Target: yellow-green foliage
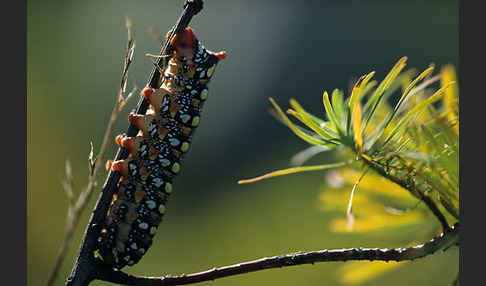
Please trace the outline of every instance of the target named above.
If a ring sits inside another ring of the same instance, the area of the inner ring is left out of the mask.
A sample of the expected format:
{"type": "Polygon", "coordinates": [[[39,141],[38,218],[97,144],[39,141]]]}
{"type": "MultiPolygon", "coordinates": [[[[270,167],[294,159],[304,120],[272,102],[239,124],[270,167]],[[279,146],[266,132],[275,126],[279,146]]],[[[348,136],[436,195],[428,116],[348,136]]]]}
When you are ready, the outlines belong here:
{"type": "MultiPolygon", "coordinates": [[[[441,230],[435,222],[429,205],[434,203],[450,224],[459,219],[459,140],[458,91],[454,66],[443,66],[439,75],[432,76],[433,66],[418,74],[412,69],[405,71],[407,57],[402,57],[380,83],[372,79],[376,72],[371,72],[361,77],[356,83],[349,97],[345,99],[342,91],[336,89],[330,94],[325,90],[322,99],[327,118],[323,119],[311,115],[294,99],[290,100],[291,108],[285,114],[273,98],[269,99],[285,124],[299,137],[313,146],[296,155],[291,161],[300,166],[309,158],[323,151],[334,150],[341,162],[325,165],[295,167],[277,171],[250,180],[242,180],[238,183],[249,183],[268,178],[292,173],[340,168],[327,174],[326,185],[320,197],[324,211],[336,211],[346,215],[331,221],[329,226],[332,231],[361,233],[398,228],[414,225],[424,225],[432,234],[441,230]],[[390,105],[390,96],[399,90],[402,94],[396,104],[390,105]],[[287,114],[298,120],[303,126],[294,124],[287,114]],[[430,87],[438,82],[442,85],[436,89],[430,87]],[[424,198],[432,201],[424,205],[424,198]]],[[[403,264],[372,263],[354,262],[343,267],[340,271],[341,280],[349,285],[366,281],[372,277],[403,264]]],[[[405,237],[410,246],[416,242],[414,237],[405,237]]]]}
{"type": "Polygon", "coordinates": [[[363,170],[370,168],[405,188],[412,194],[418,197],[427,196],[438,202],[457,220],[459,211],[458,168],[458,90],[454,83],[455,75],[453,66],[445,66],[439,76],[429,77],[434,69],[432,65],[413,79],[414,70],[400,74],[406,65],[407,58],[403,57],[396,64],[380,84],[376,87],[377,81],[371,81],[375,71],[361,77],[355,84],[350,97],[345,100],[341,91],[335,89],[330,97],[326,90],[323,95],[323,105],[327,115],[327,120],[318,118],[310,114],[294,99],[289,100],[292,108],[286,111],[308,128],[295,125],[271,97],[271,102],[286,125],[298,136],[310,144],[319,146],[321,151],[333,149],[342,150],[343,148],[351,150],[354,155],[343,162],[336,164],[306,167],[300,167],[274,172],[254,179],[239,181],[246,183],[280,175],[302,171],[323,170],[357,162],[363,163],[363,170]],[[402,94],[398,102],[392,107],[388,102],[389,97],[398,87],[402,87],[402,94]],[[438,90],[432,91],[429,86],[440,79],[442,85],[438,90]]]}

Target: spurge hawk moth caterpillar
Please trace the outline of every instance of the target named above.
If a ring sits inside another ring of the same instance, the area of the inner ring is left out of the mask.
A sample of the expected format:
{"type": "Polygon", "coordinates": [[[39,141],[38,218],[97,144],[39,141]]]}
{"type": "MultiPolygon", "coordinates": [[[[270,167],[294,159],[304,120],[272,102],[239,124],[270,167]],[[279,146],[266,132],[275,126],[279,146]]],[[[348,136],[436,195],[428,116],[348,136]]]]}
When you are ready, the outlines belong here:
{"type": "Polygon", "coordinates": [[[179,172],[182,157],[189,150],[192,135],[199,124],[201,109],[208,96],[208,84],[218,62],[226,57],[226,52],[215,53],[205,49],[197,39],[191,28],[186,28],[184,31],[174,36],[170,42],[172,53],[166,67],[164,67],[159,89],[144,88],[142,94],[150,104],[150,108],[145,115],[130,114],[128,118],[130,123],[138,127],[140,133],[134,137],[119,135],[116,139],[117,144],[127,149],[131,155],[125,160],[115,161],[108,165],[113,171],[121,172],[121,178],[118,184],[98,239],[98,254],[105,263],[117,269],[136,264],[150,247],[159,224],[164,216],[167,200],[172,190],[172,181],[179,172]]]}

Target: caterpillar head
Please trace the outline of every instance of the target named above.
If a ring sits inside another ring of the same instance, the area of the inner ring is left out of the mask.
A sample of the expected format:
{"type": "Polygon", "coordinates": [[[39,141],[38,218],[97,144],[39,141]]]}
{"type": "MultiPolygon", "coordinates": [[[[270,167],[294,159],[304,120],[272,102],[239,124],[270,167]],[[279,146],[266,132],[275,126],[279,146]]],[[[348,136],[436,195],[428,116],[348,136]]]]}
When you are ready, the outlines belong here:
{"type": "MultiPolygon", "coordinates": [[[[181,56],[188,58],[192,58],[193,55],[200,49],[198,40],[192,29],[193,28],[188,27],[180,33],[175,35],[171,40],[170,44],[173,48],[175,53],[181,56]]],[[[226,51],[216,52],[218,53],[208,51],[208,53],[216,57],[218,62],[226,57],[226,51]]],[[[168,36],[170,34],[169,30],[168,36]]]]}
{"type": "Polygon", "coordinates": [[[178,54],[178,55],[187,56],[192,55],[197,48],[198,41],[192,29],[188,27],[185,30],[180,33],[177,34],[171,39],[170,44],[174,50],[174,52],[178,54]]]}

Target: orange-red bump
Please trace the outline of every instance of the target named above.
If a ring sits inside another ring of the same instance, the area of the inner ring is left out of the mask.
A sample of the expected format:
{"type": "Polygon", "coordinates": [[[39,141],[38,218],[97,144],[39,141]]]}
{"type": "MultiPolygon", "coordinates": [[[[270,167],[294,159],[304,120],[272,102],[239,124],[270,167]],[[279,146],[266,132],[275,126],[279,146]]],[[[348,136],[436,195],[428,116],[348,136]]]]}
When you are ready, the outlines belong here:
{"type": "Polygon", "coordinates": [[[134,114],[136,113],[130,113],[128,116],[128,120],[131,124],[136,126],[140,129],[144,128],[143,127],[143,116],[145,115],[134,114]]]}
{"type": "Polygon", "coordinates": [[[126,136],[126,134],[120,134],[117,136],[116,137],[115,141],[118,146],[122,145],[121,144],[121,142],[126,136]]]}
{"type": "Polygon", "coordinates": [[[120,160],[116,161],[113,161],[111,165],[111,167],[113,171],[117,171],[121,173],[122,175],[122,176],[126,177],[128,174],[127,169],[127,165],[125,160],[120,160]]]}
{"type": "Polygon", "coordinates": [[[172,47],[177,48],[181,46],[181,44],[184,44],[193,48],[196,48],[196,39],[197,39],[193,31],[190,27],[186,27],[185,30],[178,34],[177,34],[172,38],[170,43],[172,47]]]}
{"type": "Polygon", "coordinates": [[[214,53],[212,54],[218,58],[218,61],[220,61],[226,58],[227,54],[226,51],[219,51],[221,52],[214,53]]]}
{"type": "Polygon", "coordinates": [[[143,89],[142,94],[148,101],[150,101],[150,97],[154,91],[154,89],[152,88],[147,87],[143,89]]]}
{"type": "Polygon", "coordinates": [[[121,141],[121,146],[125,148],[131,153],[133,153],[134,149],[134,142],[135,138],[133,137],[124,137],[121,141]]]}

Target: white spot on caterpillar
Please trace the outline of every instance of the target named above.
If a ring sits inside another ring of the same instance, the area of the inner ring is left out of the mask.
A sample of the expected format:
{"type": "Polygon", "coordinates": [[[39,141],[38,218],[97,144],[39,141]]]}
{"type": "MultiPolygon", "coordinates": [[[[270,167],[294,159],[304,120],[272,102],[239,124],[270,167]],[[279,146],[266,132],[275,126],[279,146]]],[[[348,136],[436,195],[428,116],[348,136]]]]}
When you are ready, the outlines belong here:
{"type": "Polygon", "coordinates": [[[169,141],[172,146],[178,146],[180,142],[177,138],[170,138],[169,141]]]}
{"type": "Polygon", "coordinates": [[[139,224],[139,228],[144,230],[148,229],[148,224],[144,222],[143,222],[139,224]]]}
{"type": "Polygon", "coordinates": [[[145,253],[145,249],[144,248],[140,248],[138,251],[139,253],[144,254],[145,253]]]}
{"type": "Polygon", "coordinates": [[[167,193],[171,193],[172,191],[172,185],[169,183],[168,182],[165,186],[165,190],[167,193]]]}
{"type": "Polygon", "coordinates": [[[160,178],[155,178],[153,181],[156,187],[160,187],[163,183],[163,180],[160,178]]]}
{"type": "Polygon", "coordinates": [[[181,151],[184,152],[188,151],[189,147],[189,143],[187,142],[183,142],[181,146],[181,151]]]}
{"type": "Polygon", "coordinates": [[[169,166],[171,162],[167,159],[164,159],[160,160],[160,161],[163,167],[165,167],[169,166]]]}
{"type": "Polygon", "coordinates": [[[129,266],[133,265],[134,263],[133,259],[132,261],[131,259],[128,263],[129,266]]]}
{"type": "Polygon", "coordinates": [[[149,128],[148,129],[150,133],[153,133],[155,131],[156,127],[157,126],[153,123],[150,123],[149,128]]]}
{"type": "Polygon", "coordinates": [[[191,116],[187,114],[184,114],[180,116],[181,119],[183,123],[187,123],[191,118],[191,116]]]}
{"type": "Polygon", "coordinates": [[[135,250],[139,247],[137,245],[135,242],[131,244],[130,247],[135,250]]]}
{"type": "Polygon", "coordinates": [[[206,89],[202,90],[202,91],[200,96],[202,100],[205,100],[207,98],[208,94],[208,90],[206,89]]]}
{"type": "Polygon", "coordinates": [[[196,127],[196,125],[197,127],[200,121],[200,117],[199,116],[195,116],[192,121],[192,126],[196,127]]]}
{"type": "Polygon", "coordinates": [[[161,204],[159,207],[159,209],[158,209],[160,214],[164,214],[166,209],[165,205],[161,204]]]}
{"type": "Polygon", "coordinates": [[[156,232],[156,227],[151,227],[150,232],[151,235],[154,235],[156,232]]]}
{"type": "Polygon", "coordinates": [[[180,166],[177,162],[173,164],[172,169],[172,170],[174,173],[178,173],[180,170],[180,166]]]}
{"type": "Polygon", "coordinates": [[[156,207],[156,203],[152,200],[148,200],[147,202],[146,200],[146,204],[149,209],[154,209],[156,207]]]}
{"type": "Polygon", "coordinates": [[[123,259],[128,262],[130,260],[130,256],[125,256],[123,259]]]}
{"type": "Polygon", "coordinates": [[[207,74],[208,77],[211,77],[214,71],[215,67],[215,65],[214,65],[208,69],[207,74]]]}

